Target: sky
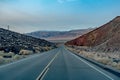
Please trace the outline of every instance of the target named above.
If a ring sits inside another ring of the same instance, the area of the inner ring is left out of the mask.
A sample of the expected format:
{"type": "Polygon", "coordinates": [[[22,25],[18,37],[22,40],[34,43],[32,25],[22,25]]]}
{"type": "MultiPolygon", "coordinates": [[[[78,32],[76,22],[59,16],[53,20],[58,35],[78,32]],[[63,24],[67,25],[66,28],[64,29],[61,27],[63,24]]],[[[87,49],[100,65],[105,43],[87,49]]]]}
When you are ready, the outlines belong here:
{"type": "Polygon", "coordinates": [[[11,30],[22,33],[26,33],[36,31],[40,31],[38,30],[45,31],[66,31],[76,29],[81,29],[98,27],[108,22],[117,16],[120,16],[120,0],[0,0],[0,27],[5,28],[9,25],[11,30]]]}

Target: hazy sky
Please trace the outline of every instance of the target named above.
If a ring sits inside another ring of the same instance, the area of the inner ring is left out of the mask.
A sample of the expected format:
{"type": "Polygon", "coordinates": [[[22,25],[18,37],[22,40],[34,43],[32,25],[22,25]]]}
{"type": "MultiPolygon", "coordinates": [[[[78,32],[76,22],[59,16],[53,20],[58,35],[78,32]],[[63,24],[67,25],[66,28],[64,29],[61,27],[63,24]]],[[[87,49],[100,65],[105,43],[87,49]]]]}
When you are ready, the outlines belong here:
{"type": "Polygon", "coordinates": [[[115,17],[120,15],[120,0],[0,0],[0,27],[2,27],[6,28],[7,25],[10,25],[10,29],[19,32],[24,33],[39,30],[59,30],[57,31],[76,29],[86,28],[93,27],[97,27],[107,22],[115,17]]]}

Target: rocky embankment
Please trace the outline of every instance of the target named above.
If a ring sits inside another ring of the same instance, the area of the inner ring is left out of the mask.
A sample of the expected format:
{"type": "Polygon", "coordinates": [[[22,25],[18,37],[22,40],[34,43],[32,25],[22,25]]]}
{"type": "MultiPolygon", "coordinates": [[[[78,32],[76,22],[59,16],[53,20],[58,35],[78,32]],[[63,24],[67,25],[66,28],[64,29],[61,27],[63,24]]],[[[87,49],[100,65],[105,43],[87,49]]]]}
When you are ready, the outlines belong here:
{"type": "Polygon", "coordinates": [[[40,51],[41,52],[47,50],[47,48],[51,48],[51,49],[56,47],[55,44],[52,43],[44,40],[42,39],[35,38],[30,36],[25,35],[14,32],[0,28],[0,48],[1,52],[2,50],[6,52],[15,52],[13,53],[17,54],[21,51],[20,50],[26,49],[24,50],[30,50],[34,52],[40,51]]]}
{"type": "Polygon", "coordinates": [[[56,45],[55,44],[42,39],[35,38],[30,36],[25,35],[11,31],[1,28],[0,29],[0,64],[2,64],[12,62],[19,59],[26,57],[29,55],[42,52],[50,50],[56,48],[56,45]]]}

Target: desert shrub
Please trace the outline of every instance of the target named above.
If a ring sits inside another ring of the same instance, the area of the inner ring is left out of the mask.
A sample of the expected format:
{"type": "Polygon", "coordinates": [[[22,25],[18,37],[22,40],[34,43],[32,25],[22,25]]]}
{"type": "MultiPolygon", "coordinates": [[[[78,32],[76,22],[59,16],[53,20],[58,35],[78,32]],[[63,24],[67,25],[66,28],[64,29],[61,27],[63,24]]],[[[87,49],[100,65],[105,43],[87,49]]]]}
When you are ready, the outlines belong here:
{"type": "Polygon", "coordinates": [[[120,62],[119,62],[116,67],[116,68],[120,70],[120,62]]]}
{"type": "Polygon", "coordinates": [[[84,54],[83,55],[89,58],[92,58],[93,60],[94,54],[90,53],[86,53],[84,54]]]}
{"type": "Polygon", "coordinates": [[[47,47],[34,47],[35,53],[47,51],[53,49],[50,47],[45,46],[47,47]]]}
{"type": "Polygon", "coordinates": [[[111,65],[113,67],[117,67],[117,63],[116,62],[112,62],[111,65]]]}
{"type": "Polygon", "coordinates": [[[33,53],[33,51],[27,50],[21,49],[23,50],[20,50],[19,54],[22,55],[29,55],[33,53]]]}
{"type": "Polygon", "coordinates": [[[4,57],[4,63],[9,63],[13,61],[13,60],[14,59],[10,58],[5,59],[4,57]]]}
{"type": "Polygon", "coordinates": [[[13,60],[17,60],[27,57],[24,55],[20,55],[16,54],[13,58],[13,60]]]}
{"type": "Polygon", "coordinates": [[[1,55],[0,57],[0,64],[3,64],[4,63],[4,59],[1,55]]]}
{"type": "Polygon", "coordinates": [[[5,58],[12,58],[15,54],[12,52],[7,53],[3,52],[0,52],[0,56],[3,56],[5,58]]]}
{"type": "Polygon", "coordinates": [[[4,52],[2,51],[0,51],[0,56],[3,56],[4,54],[4,52]]]}
{"type": "Polygon", "coordinates": [[[46,46],[47,47],[42,48],[46,51],[47,51],[51,49],[51,48],[46,46]]]}
{"type": "Polygon", "coordinates": [[[97,61],[106,65],[111,63],[112,61],[110,58],[106,57],[99,57],[95,59],[97,61]]]}
{"type": "Polygon", "coordinates": [[[13,57],[15,54],[12,52],[8,52],[10,53],[5,53],[4,55],[13,57]]]}
{"type": "Polygon", "coordinates": [[[34,47],[34,49],[36,53],[40,52],[41,48],[40,50],[40,47],[36,46],[38,47],[34,47]]]}

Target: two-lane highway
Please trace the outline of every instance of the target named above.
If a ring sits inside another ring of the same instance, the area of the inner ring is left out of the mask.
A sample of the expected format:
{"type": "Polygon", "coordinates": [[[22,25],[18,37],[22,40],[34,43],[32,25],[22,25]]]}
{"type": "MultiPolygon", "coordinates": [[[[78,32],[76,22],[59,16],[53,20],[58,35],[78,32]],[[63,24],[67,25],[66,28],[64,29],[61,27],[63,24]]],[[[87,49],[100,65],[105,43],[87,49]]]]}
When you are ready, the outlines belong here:
{"type": "Polygon", "coordinates": [[[40,54],[34,55],[28,58],[18,61],[15,62],[10,64],[5,65],[0,67],[0,80],[36,80],[36,79],[46,66],[49,62],[55,55],[59,50],[60,49],[54,49],[56,50],[51,50],[51,51],[40,54]]]}
{"type": "Polygon", "coordinates": [[[48,51],[50,52],[45,52],[41,54],[38,54],[22,60],[6,65],[0,67],[0,80],[120,80],[120,78],[111,73],[110,73],[95,65],[91,63],[86,61],[67,50],[66,50],[64,46],[63,46],[54,50],[48,51]]]}

